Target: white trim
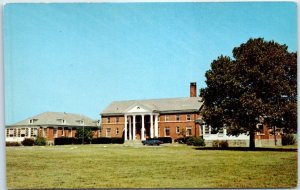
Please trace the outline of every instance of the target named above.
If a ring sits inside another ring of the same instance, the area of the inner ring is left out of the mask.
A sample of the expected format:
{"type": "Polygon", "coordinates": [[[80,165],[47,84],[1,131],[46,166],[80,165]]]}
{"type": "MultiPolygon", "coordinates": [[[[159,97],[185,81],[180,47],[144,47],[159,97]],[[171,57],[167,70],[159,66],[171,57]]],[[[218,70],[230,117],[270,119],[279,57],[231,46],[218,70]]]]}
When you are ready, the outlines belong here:
{"type": "Polygon", "coordinates": [[[164,137],[170,137],[171,131],[170,127],[164,127],[164,137]],[[167,129],[169,130],[169,135],[167,135],[167,131],[166,133],[167,129]]]}

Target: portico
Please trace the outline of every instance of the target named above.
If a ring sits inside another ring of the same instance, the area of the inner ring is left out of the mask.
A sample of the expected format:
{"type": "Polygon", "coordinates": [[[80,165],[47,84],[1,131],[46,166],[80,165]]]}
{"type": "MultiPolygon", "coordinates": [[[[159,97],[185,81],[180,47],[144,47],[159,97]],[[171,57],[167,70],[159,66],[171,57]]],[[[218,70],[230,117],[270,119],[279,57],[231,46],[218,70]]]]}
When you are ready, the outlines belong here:
{"type": "Polygon", "coordinates": [[[145,140],[147,136],[151,138],[158,137],[158,113],[155,113],[155,111],[150,109],[145,106],[138,105],[134,105],[125,111],[124,115],[125,119],[124,126],[124,137],[125,141],[130,140],[145,140]]]}

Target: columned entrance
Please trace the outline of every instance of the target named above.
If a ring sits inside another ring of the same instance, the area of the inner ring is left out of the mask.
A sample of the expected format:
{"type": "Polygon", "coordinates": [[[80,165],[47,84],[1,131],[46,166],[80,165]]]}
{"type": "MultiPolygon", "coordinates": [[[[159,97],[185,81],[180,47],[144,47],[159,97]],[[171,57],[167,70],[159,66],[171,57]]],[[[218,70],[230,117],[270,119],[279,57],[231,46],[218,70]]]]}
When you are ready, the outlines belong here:
{"type": "Polygon", "coordinates": [[[124,135],[125,141],[130,140],[144,140],[147,138],[151,138],[158,137],[158,114],[156,113],[127,113],[129,114],[125,114],[124,135]]]}

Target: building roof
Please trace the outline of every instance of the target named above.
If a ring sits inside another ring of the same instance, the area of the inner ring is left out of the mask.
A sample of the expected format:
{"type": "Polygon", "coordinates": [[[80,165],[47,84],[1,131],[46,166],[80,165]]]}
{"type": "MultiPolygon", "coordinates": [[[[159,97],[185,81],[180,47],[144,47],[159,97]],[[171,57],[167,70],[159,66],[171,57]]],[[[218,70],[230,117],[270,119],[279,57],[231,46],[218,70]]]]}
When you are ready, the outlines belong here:
{"type": "Polygon", "coordinates": [[[96,122],[94,121],[90,118],[86,116],[78,114],[75,114],[63,112],[45,112],[38,115],[31,117],[28,118],[24,120],[8,126],[6,127],[19,126],[35,126],[39,125],[44,126],[44,125],[49,126],[74,126],[72,127],[81,126],[91,126],[96,127],[96,122]],[[29,123],[31,119],[32,123],[29,123]],[[84,122],[82,124],[81,120],[82,121],[84,122]]]}
{"type": "Polygon", "coordinates": [[[157,99],[139,100],[117,101],[112,102],[112,103],[101,112],[101,115],[105,116],[106,115],[118,115],[125,114],[130,108],[135,106],[136,105],[142,106],[143,107],[149,110],[151,110],[151,112],[166,113],[170,113],[191,112],[196,112],[200,110],[203,105],[203,102],[201,97],[188,97],[186,98],[175,98],[157,99]]]}

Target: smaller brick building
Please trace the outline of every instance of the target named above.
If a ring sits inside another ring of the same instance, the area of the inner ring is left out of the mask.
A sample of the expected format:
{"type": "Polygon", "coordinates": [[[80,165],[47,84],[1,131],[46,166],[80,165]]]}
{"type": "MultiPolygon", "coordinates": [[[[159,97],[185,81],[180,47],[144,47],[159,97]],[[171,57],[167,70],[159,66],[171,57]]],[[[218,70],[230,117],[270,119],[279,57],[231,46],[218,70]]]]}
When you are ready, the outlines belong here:
{"type": "Polygon", "coordinates": [[[83,115],[67,113],[63,112],[64,113],[58,112],[44,112],[44,113],[28,118],[15,124],[6,126],[6,142],[20,142],[27,138],[31,138],[35,139],[38,135],[46,138],[48,143],[54,143],[54,138],[63,137],[75,137],[76,131],[79,128],[91,128],[94,133],[94,137],[98,137],[100,134],[99,121],[95,121],[83,115]]]}

